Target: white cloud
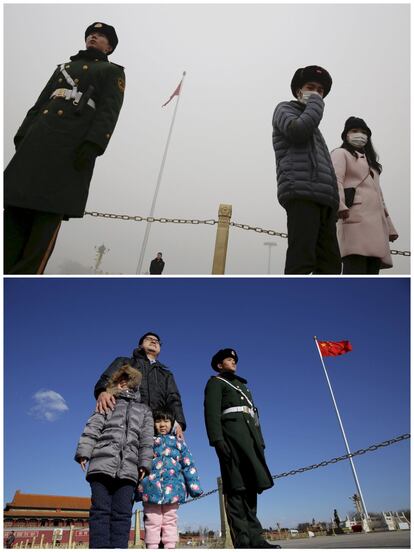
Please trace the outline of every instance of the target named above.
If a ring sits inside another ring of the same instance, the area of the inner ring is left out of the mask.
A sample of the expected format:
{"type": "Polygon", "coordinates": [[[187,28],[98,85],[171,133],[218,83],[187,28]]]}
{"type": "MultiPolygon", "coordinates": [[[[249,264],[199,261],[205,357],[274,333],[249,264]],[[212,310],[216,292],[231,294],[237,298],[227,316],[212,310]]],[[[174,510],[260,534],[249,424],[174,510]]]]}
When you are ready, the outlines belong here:
{"type": "Polygon", "coordinates": [[[38,419],[52,422],[56,420],[65,412],[69,410],[69,409],[63,397],[58,393],[52,390],[40,390],[32,396],[35,402],[34,406],[30,410],[28,414],[38,419]]]}

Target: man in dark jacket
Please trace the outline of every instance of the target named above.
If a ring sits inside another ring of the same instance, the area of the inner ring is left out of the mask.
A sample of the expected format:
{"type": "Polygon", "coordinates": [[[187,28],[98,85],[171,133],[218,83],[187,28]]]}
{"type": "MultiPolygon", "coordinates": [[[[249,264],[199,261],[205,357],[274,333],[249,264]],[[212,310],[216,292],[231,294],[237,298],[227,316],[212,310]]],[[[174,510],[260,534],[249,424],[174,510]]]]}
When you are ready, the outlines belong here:
{"type": "Polygon", "coordinates": [[[29,110],[14,139],[16,152],[5,170],[4,179],[4,270],[6,274],[42,274],[53,250],[62,220],[74,217],[83,217],[96,157],[104,153],[116,125],[123,101],[125,85],[125,75],[122,67],[108,61],[108,56],[116,47],[118,40],[114,27],[97,21],[87,28],[85,34],[86,48],[70,58],[69,62],[59,65],[52,75],[33,107],[29,110]]]}
{"type": "Polygon", "coordinates": [[[158,251],[156,258],[151,261],[150,268],[150,274],[153,275],[161,275],[163,271],[165,264],[165,263],[162,258],[162,253],[158,251]]]}
{"type": "Polygon", "coordinates": [[[7,538],[6,541],[6,548],[13,548],[13,544],[15,540],[15,535],[14,531],[11,531],[11,532],[7,538]]]}
{"type": "Polygon", "coordinates": [[[177,436],[182,439],[186,426],[181,399],[173,374],[161,363],[157,359],[161,349],[161,342],[159,336],[153,332],[148,332],[140,338],[138,346],[133,352],[132,357],[117,357],[103,373],[95,386],[94,394],[97,401],[96,410],[102,414],[113,408],[116,400],[114,396],[106,391],[107,384],[113,373],[123,365],[127,363],[134,367],[139,369],[142,375],[142,381],[140,386],[141,400],[150,407],[152,411],[160,409],[170,410],[174,414],[175,420],[174,430],[177,436]]]}
{"type": "Polygon", "coordinates": [[[324,99],[328,94],[332,85],[332,79],[326,70],[317,66],[310,66],[296,70],[291,83],[291,90],[296,100],[281,103],[276,106],[273,117],[273,143],[276,159],[279,203],[287,210],[288,244],[285,268],[285,274],[341,274],[341,261],[336,232],[337,211],[339,204],[337,181],[327,146],[318,127],[322,118],[324,109],[324,99]]]}
{"type": "Polygon", "coordinates": [[[225,506],[234,548],[280,548],[280,546],[269,544],[262,536],[263,529],[257,517],[257,495],[274,485],[273,481],[265,460],[264,451],[265,446],[259,423],[258,414],[250,391],[246,385],[248,381],[236,374],[238,358],[237,353],[231,349],[221,349],[212,357],[211,366],[220,375],[211,377],[206,386],[204,404],[205,422],[210,445],[214,446],[219,460],[225,498],[225,506]]]}

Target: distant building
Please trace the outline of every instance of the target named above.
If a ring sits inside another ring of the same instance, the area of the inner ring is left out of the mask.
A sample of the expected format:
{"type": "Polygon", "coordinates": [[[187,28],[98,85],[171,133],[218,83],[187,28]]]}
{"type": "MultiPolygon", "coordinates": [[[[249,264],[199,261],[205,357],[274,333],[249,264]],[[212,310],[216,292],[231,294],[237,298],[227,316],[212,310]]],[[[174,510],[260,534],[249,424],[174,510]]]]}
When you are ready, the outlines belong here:
{"type": "MultiPolygon", "coordinates": [[[[17,490],[12,501],[6,504],[4,511],[4,539],[6,539],[13,530],[16,538],[14,547],[20,546],[20,542],[32,542],[34,537],[36,545],[59,543],[63,545],[69,543],[70,535],[72,543],[89,543],[89,528],[88,521],[91,502],[90,498],[31,494],[25,494],[17,490]]],[[[131,528],[130,541],[134,542],[135,530],[131,528]]]]}
{"type": "Polygon", "coordinates": [[[13,529],[16,539],[13,547],[18,547],[21,541],[26,542],[27,539],[31,543],[34,537],[38,545],[41,540],[43,544],[57,542],[64,544],[69,542],[69,533],[72,525],[72,542],[88,542],[89,529],[88,525],[89,511],[91,502],[90,498],[57,496],[32,494],[24,494],[17,490],[12,501],[6,504],[4,511],[4,538],[7,538],[13,529]]]}

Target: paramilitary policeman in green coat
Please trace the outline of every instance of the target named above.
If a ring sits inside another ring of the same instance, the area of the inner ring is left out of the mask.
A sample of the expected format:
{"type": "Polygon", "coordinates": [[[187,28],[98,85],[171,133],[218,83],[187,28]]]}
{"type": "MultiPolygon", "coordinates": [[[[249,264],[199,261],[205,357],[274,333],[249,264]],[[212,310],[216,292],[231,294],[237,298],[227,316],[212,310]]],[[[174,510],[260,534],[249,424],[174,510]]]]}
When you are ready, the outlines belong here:
{"type": "Polygon", "coordinates": [[[225,503],[234,548],[280,548],[280,546],[270,544],[262,536],[263,529],[257,517],[257,495],[274,485],[272,478],[266,463],[264,452],[265,446],[259,422],[258,413],[246,380],[236,374],[238,358],[237,353],[232,349],[220,349],[212,358],[211,365],[218,375],[211,377],[206,386],[204,406],[205,422],[210,445],[215,447],[220,465],[225,503]]]}
{"type": "Polygon", "coordinates": [[[115,128],[124,98],[125,78],[123,67],[108,61],[108,56],[117,46],[118,40],[114,27],[97,21],[87,28],[85,34],[85,49],[70,57],[70,61],[58,65],[33,107],[28,112],[14,138],[16,152],[6,169],[4,177],[5,225],[5,274],[38,274],[43,272],[54,246],[61,222],[72,217],[83,217],[96,158],[104,153],[115,128]]]}

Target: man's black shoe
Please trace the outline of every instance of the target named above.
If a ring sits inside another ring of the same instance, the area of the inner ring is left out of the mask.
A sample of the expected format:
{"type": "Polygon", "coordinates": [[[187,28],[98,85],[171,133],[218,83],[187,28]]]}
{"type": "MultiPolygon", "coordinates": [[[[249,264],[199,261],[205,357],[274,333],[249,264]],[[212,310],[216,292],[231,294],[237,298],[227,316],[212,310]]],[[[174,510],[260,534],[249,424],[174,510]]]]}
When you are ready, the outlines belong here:
{"type": "Polygon", "coordinates": [[[279,549],[282,547],[279,545],[274,545],[264,540],[254,546],[254,548],[265,549],[279,549]]]}

